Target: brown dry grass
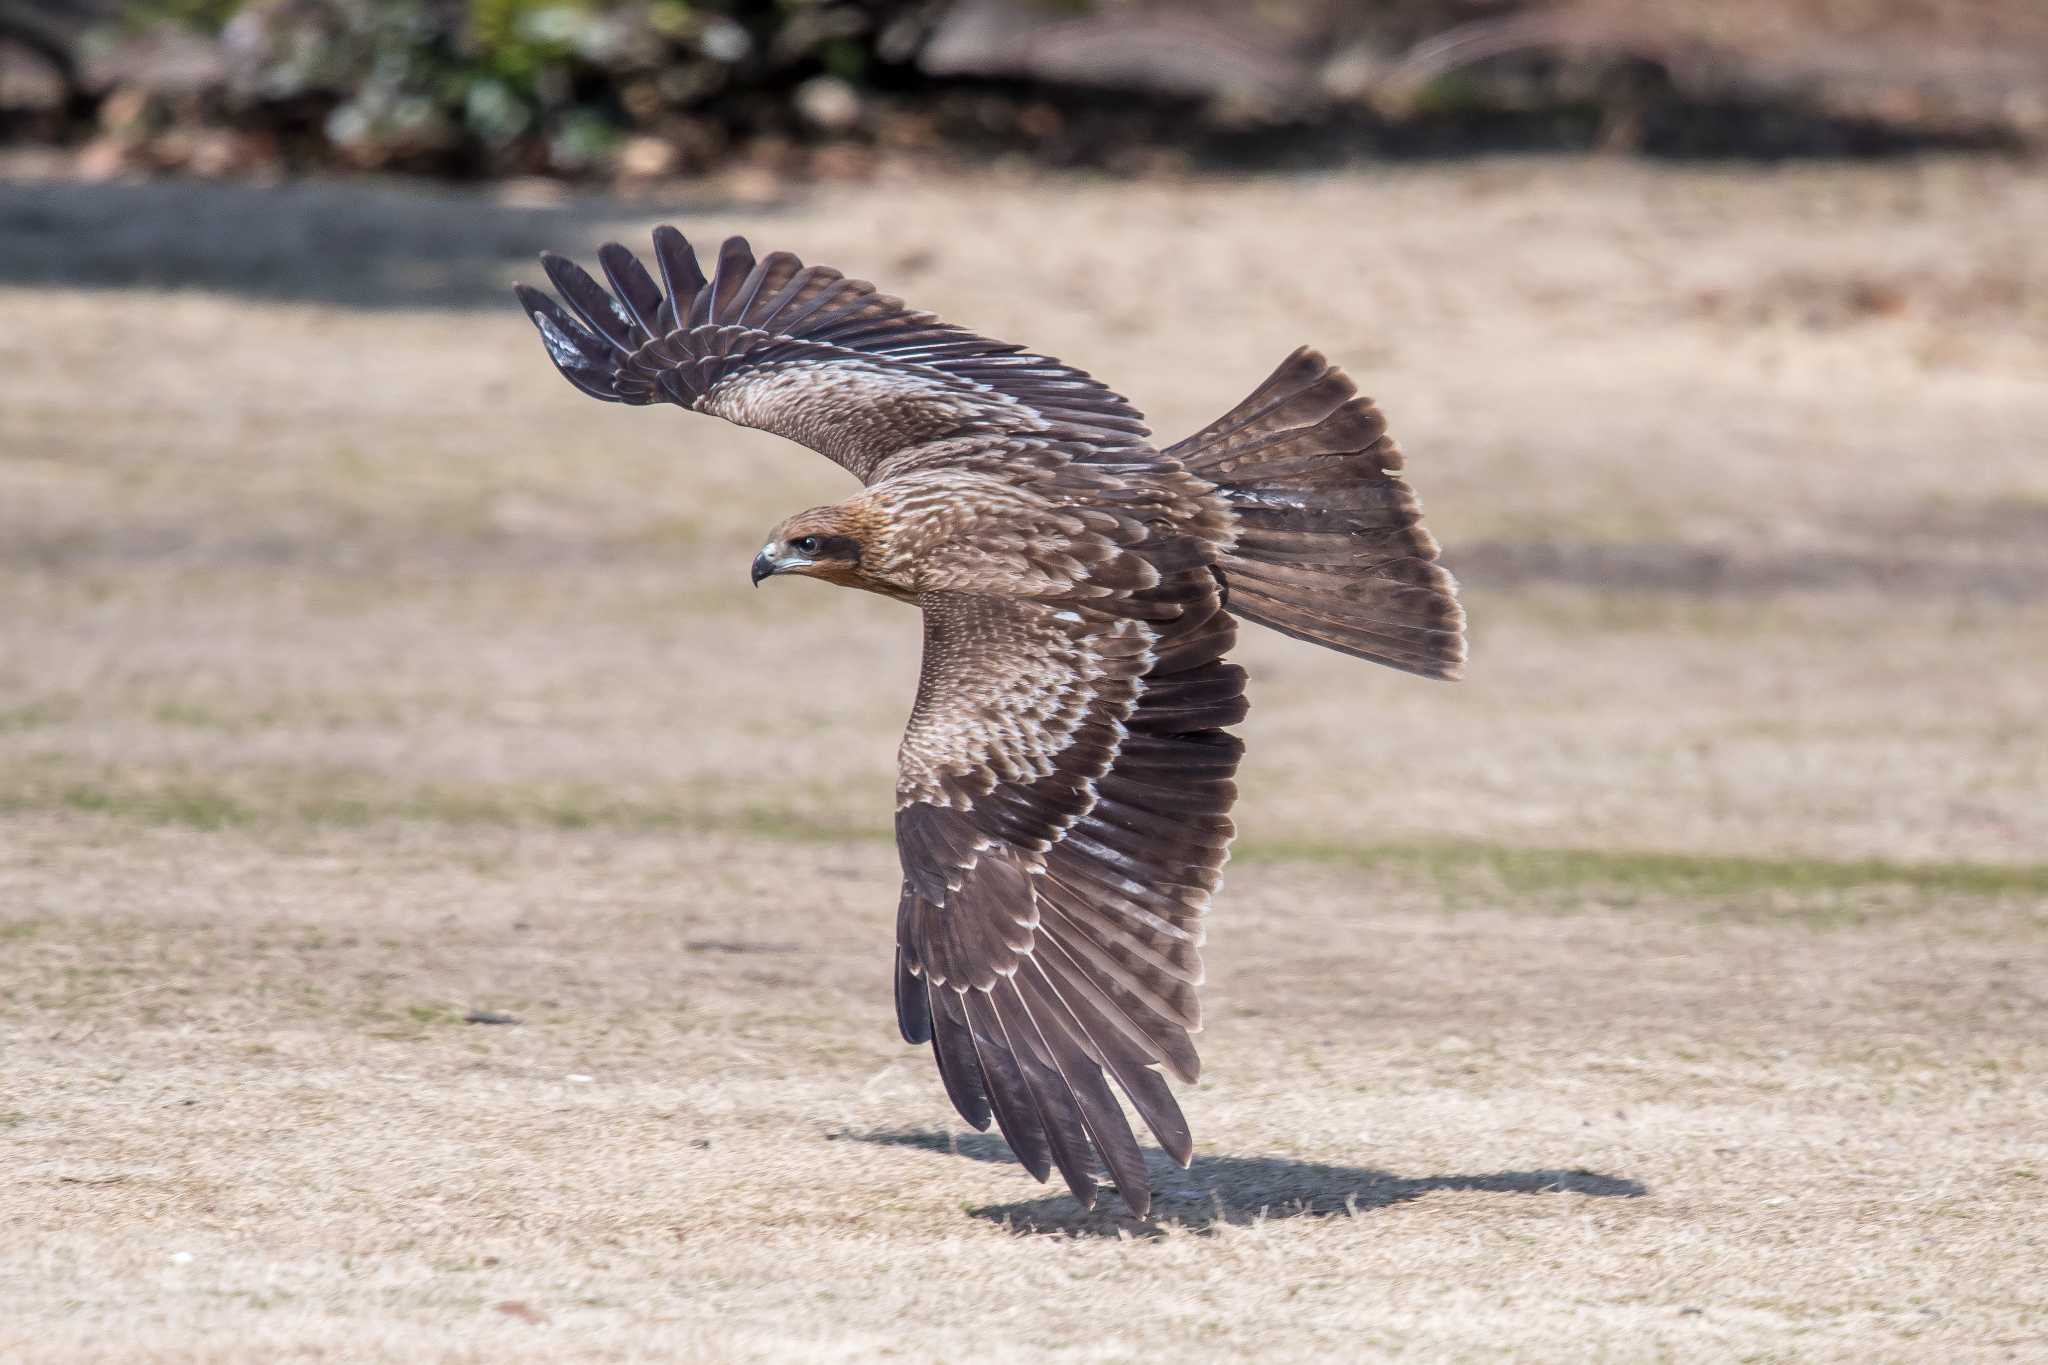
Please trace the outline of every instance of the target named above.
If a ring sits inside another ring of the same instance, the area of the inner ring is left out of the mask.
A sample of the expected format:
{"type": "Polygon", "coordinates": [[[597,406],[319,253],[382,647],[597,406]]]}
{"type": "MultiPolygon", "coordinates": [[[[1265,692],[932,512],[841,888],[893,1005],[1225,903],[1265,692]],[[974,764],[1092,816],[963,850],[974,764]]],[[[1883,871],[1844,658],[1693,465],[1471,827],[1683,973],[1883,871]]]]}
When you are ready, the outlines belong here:
{"type": "Polygon", "coordinates": [[[0,186],[16,285],[0,297],[0,1227],[0,1358],[1042,1358],[2023,1359],[2048,1349],[2040,1273],[2048,1159],[2048,812],[2041,640],[2048,637],[2048,320],[2040,180],[1981,162],[1735,174],[1544,162],[1238,184],[919,182],[756,208],[581,204],[525,220],[477,201],[305,195],[275,202],[0,186]],[[1175,435],[1214,414],[1302,339],[1345,362],[1389,407],[1476,619],[1472,681],[1440,688],[1248,633],[1254,689],[1241,856],[1214,922],[1206,1080],[1188,1096],[1201,1153],[1151,1227],[1079,1214],[951,1120],[927,1059],[894,1041],[887,999],[889,761],[916,663],[908,614],[806,584],[747,591],[743,565],[763,526],[843,487],[823,461],[721,425],[576,401],[508,308],[473,293],[509,236],[546,227],[577,248],[664,216],[870,272],[923,303],[1102,370],[1175,435]],[[254,261],[251,296],[70,288],[95,275],[221,280],[254,261]],[[453,246],[328,258],[300,243],[427,242],[470,225],[453,246]],[[410,281],[446,308],[397,307],[410,281]]]}

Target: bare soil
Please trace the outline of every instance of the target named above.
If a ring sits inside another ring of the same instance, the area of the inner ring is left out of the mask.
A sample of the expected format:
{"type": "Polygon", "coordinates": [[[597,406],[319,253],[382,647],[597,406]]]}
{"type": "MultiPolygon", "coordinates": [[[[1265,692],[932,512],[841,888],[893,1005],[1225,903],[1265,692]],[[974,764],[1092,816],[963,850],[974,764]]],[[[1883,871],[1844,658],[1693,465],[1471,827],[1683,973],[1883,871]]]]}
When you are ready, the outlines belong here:
{"type": "Polygon", "coordinates": [[[1742,172],[1539,159],[1247,182],[925,178],[783,200],[709,184],[679,203],[489,198],[366,187],[0,186],[0,1227],[0,1359],[735,1359],[2031,1359],[2048,1351],[2048,670],[2048,182],[1986,160],[1742,172]],[[702,418],[589,404],[557,379],[500,286],[544,243],[581,253],[664,220],[837,264],[969,325],[1065,356],[1128,392],[1170,440],[1226,408],[1298,342],[1320,345],[1386,406],[1474,619],[1470,681],[1436,686],[1248,630],[1239,653],[1254,674],[1239,855],[1213,921],[1193,1170],[1158,1165],[1159,1219],[1084,1214],[952,1118],[927,1056],[897,1042],[888,1000],[891,761],[916,670],[913,616],[818,584],[744,583],[762,529],[847,487],[821,458],[702,418]]]}

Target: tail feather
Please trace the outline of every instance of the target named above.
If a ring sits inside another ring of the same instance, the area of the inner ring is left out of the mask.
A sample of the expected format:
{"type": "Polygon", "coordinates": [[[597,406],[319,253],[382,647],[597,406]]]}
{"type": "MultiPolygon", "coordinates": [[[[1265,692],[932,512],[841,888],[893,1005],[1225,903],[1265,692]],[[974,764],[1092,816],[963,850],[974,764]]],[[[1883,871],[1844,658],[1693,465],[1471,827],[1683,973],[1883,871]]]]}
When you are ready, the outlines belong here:
{"type": "Polygon", "coordinates": [[[1232,612],[1292,636],[1425,676],[1448,679],[1459,677],[1466,657],[1463,614],[1452,575],[1437,562],[1440,547],[1421,523],[1421,505],[1398,473],[1405,463],[1378,408],[1318,352],[1302,347],[1230,413],[1165,452],[1216,486],[1237,514],[1238,536],[1222,564],[1232,612]]]}

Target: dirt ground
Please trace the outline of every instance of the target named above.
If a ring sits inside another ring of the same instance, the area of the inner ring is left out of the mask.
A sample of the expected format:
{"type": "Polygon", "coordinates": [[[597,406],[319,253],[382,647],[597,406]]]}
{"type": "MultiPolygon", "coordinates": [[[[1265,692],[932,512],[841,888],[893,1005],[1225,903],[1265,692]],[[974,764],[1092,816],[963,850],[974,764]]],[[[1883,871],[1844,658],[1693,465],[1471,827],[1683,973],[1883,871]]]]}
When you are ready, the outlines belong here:
{"type": "Polygon", "coordinates": [[[2048,291],[2048,179],[1990,160],[1751,170],[1488,159],[1450,166],[1246,181],[925,180],[783,198],[725,184],[640,203],[310,185],[281,190],[0,182],[0,1228],[0,1359],[862,1359],[2035,1360],[2048,1347],[2048,291]],[[917,665],[911,614],[818,585],[744,582],[763,529],[848,487],[818,456],[705,419],[590,404],[561,383],[502,288],[546,244],[580,253],[663,220],[840,265],[969,325],[1062,355],[1128,392],[1168,440],[1215,416],[1300,341],[1320,345],[1387,407],[1474,620],[1469,681],[1434,685],[1248,630],[1239,653],[1254,675],[1238,856],[1212,922],[1193,1170],[1155,1159],[1159,1218],[1086,1215],[952,1118],[928,1057],[897,1042],[889,1000],[891,762],[917,665]]]}

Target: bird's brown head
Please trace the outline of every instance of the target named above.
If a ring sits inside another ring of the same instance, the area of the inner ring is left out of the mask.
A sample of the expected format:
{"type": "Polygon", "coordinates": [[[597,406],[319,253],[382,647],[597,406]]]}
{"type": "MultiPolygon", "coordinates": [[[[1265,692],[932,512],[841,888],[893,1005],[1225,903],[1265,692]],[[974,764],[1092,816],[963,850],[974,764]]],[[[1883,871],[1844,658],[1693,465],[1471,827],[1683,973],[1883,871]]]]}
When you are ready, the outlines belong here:
{"type": "Polygon", "coordinates": [[[766,542],[753,561],[750,577],[756,586],[767,577],[782,574],[799,574],[853,587],[867,587],[862,571],[864,543],[860,525],[841,506],[816,507],[786,519],[769,534],[766,542]]]}

